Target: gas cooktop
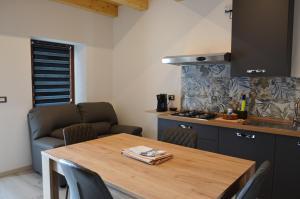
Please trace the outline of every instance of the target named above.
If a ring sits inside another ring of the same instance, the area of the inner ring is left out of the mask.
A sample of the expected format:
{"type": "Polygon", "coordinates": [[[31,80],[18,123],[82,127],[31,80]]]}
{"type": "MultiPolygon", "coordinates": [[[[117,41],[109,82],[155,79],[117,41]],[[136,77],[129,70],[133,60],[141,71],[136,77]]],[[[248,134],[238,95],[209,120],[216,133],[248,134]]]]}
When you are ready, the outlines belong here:
{"type": "Polygon", "coordinates": [[[213,113],[209,113],[201,111],[197,111],[193,110],[194,111],[187,111],[177,112],[170,115],[177,116],[193,118],[209,120],[210,119],[215,119],[217,115],[218,114],[213,113]]]}

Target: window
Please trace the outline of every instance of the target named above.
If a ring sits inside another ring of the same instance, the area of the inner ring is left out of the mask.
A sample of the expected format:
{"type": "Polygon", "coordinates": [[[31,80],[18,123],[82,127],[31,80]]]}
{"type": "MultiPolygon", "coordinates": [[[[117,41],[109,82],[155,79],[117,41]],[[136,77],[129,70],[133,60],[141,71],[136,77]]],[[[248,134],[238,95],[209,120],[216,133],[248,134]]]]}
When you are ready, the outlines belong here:
{"type": "Polygon", "coordinates": [[[74,102],[74,46],[70,45],[49,42],[33,40],[31,42],[32,72],[33,106],[45,106],[65,104],[74,102]]]}

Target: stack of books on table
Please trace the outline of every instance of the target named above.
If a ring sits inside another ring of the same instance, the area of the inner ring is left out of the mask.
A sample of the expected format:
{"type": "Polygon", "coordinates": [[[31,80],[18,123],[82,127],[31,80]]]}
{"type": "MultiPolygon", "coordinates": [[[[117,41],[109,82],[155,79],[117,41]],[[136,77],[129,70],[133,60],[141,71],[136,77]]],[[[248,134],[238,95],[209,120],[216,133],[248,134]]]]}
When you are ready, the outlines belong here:
{"type": "Polygon", "coordinates": [[[156,165],[164,162],[172,158],[173,156],[173,155],[165,151],[148,147],[146,146],[135,146],[137,147],[133,147],[122,150],[121,154],[122,153],[125,156],[132,158],[151,165],[156,165]]]}

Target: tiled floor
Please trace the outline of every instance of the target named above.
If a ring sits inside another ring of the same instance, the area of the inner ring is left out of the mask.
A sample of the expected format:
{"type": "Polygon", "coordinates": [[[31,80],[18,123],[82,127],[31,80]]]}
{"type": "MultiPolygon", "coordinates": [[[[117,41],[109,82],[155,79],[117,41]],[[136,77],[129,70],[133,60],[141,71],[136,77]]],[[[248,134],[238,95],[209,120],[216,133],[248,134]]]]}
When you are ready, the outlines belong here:
{"type": "MultiPolygon", "coordinates": [[[[42,186],[42,177],[39,175],[33,172],[27,172],[25,173],[17,174],[13,176],[9,176],[1,178],[0,179],[0,199],[43,199],[42,186]]],[[[60,198],[65,198],[65,189],[60,189],[60,198]]]]}

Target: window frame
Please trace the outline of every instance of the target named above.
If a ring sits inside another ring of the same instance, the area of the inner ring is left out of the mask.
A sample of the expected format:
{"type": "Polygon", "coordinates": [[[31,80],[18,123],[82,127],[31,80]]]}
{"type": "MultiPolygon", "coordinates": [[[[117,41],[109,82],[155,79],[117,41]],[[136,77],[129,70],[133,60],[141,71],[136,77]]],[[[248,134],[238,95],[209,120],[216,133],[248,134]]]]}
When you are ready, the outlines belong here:
{"type": "Polygon", "coordinates": [[[69,60],[70,66],[70,74],[69,72],[70,78],[70,100],[69,104],[75,104],[75,80],[74,61],[74,45],[62,43],[53,42],[49,41],[32,39],[30,40],[31,52],[31,74],[32,94],[32,106],[35,107],[36,107],[35,102],[35,94],[34,89],[35,91],[34,84],[34,50],[33,45],[49,46],[54,49],[64,49],[68,48],[70,51],[70,56],[69,60]]]}

